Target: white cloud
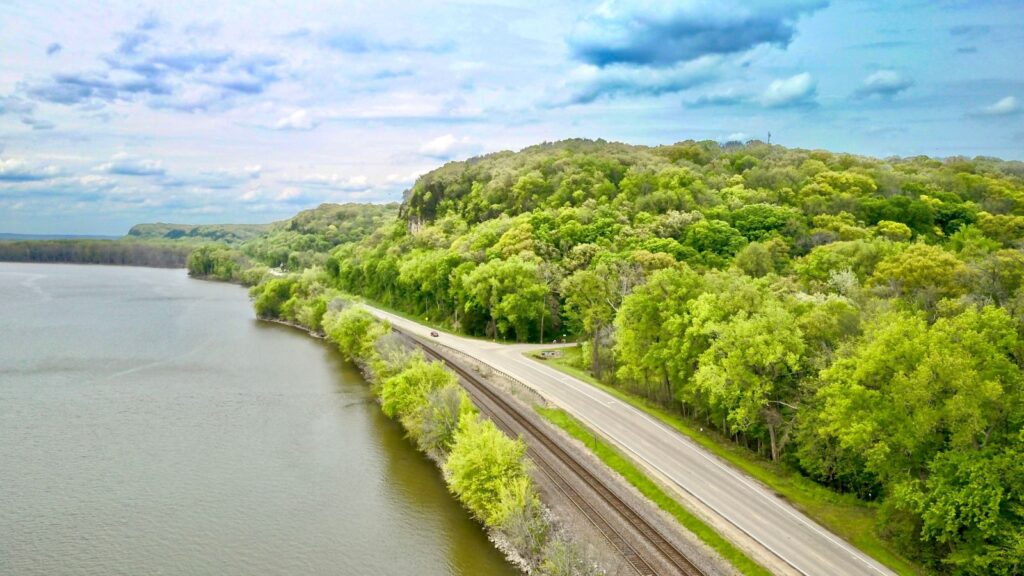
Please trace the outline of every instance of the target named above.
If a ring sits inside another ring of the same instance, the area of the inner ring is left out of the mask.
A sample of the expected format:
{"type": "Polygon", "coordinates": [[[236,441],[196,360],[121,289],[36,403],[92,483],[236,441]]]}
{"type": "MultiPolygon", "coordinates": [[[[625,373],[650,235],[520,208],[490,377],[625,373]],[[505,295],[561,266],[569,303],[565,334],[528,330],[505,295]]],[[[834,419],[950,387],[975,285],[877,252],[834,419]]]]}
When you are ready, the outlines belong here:
{"type": "Polygon", "coordinates": [[[816,95],[816,83],[809,73],[804,72],[788,78],[774,80],[762,94],[760,98],[760,103],[767,108],[778,108],[814,105],[814,99],[816,95]]]}
{"type": "Polygon", "coordinates": [[[476,153],[480,150],[480,146],[467,136],[459,137],[449,133],[433,139],[420,146],[419,153],[425,156],[442,160],[448,160],[462,156],[470,156],[476,153]]]}
{"type": "Polygon", "coordinates": [[[301,196],[302,193],[300,189],[296,187],[286,187],[281,190],[281,192],[275,196],[275,200],[285,202],[297,199],[301,196]]]}
{"type": "Polygon", "coordinates": [[[567,42],[575,58],[600,66],[619,64],[665,66],[706,56],[743,53],[763,44],[786,48],[796,34],[796,22],[804,15],[812,13],[826,6],[826,0],[748,1],[740,3],[717,0],[624,0],[606,0],[579,22],[567,42]]]}
{"type": "Polygon", "coordinates": [[[1013,96],[1006,96],[995,103],[982,109],[980,112],[981,115],[990,116],[1007,116],[1019,113],[1022,109],[1020,102],[1013,96]]]}
{"type": "Polygon", "coordinates": [[[312,113],[305,109],[298,109],[278,120],[273,126],[274,129],[281,130],[311,130],[315,128],[320,124],[320,120],[314,117],[312,113]]]}
{"type": "Polygon", "coordinates": [[[420,172],[413,172],[405,175],[399,174],[389,174],[385,180],[387,184],[406,185],[413,184],[421,174],[420,172]]]}
{"type": "Polygon", "coordinates": [[[730,134],[719,139],[719,143],[736,142],[745,142],[751,139],[750,135],[744,132],[735,132],[730,134]]]}
{"type": "Polygon", "coordinates": [[[91,188],[98,188],[111,187],[116,185],[116,180],[110,177],[92,174],[88,174],[77,178],[78,183],[84,187],[91,188]]]}
{"type": "Polygon", "coordinates": [[[161,161],[141,158],[125,153],[118,153],[112,158],[110,162],[98,166],[95,170],[111,174],[130,176],[160,176],[166,173],[161,161]]]}
{"type": "Polygon", "coordinates": [[[51,165],[38,165],[30,163],[20,159],[10,158],[6,159],[0,158],[0,182],[30,182],[50,179],[60,175],[61,171],[58,167],[51,165]]]}
{"type": "Polygon", "coordinates": [[[860,97],[878,96],[884,98],[889,98],[893,97],[909,88],[913,85],[913,81],[897,71],[893,70],[879,70],[869,75],[864,81],[861,87],[857,90],[856,95],[860,97]]]}
{"type": "Polygon", "coordinates": [[[369,179],[364,175],[359,175],[346,177],[335,173],[311,173],[298,178],[288,180],[291,184],[312,186],[344,191],[361,191],[370,188],[369,179]]]}
{"type": "Polygon", "coordinates": [[[682,91],[705,83],[715,78],[719,71],[722,61],[719,56],[704,56],[697,59],[677,64],[669,67],[639,66],[616,64],[601,66],[589,64],[577,67],[570,75],[567,84],[570,94],[552,99],[555,106],[590,103],[602,96],[655,96],[682,91]]]}
{"type": "Polygon", "coordinates": [[[0,115],[7,113],[27,115],[32,113],[36,106],[34,102],[15,96],[0,96],[0,115]]]}

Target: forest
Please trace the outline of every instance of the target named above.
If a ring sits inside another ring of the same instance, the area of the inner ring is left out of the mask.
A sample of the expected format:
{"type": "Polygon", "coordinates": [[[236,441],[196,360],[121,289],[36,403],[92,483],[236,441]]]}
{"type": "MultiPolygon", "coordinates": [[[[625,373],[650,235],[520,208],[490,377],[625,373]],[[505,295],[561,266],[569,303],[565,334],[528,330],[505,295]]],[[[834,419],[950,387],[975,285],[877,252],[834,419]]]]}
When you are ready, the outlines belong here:
{"type": "Polygon", "coordinates": [[[318,330],[331,299],[341,293],[354,294],[464,333],[516,341],[580,340],[586,369],[603,381],[721,433],[735,443],[829,488],[877,507],[878,532],[894,547],[934,573],[1017,574],[1024,570],[1024,271],[1024,164],[988,158],[875,158],[752,143],[683,142],[658,148],[573,139],[450,163],[419,178],[393,217],[390,206],[357,218],[358,230],[341,236],[323,222],[283,224],[266,237],[236,249],[251,260],[303,272],[281,278],[265,276],[254,292],[258,314],[293,319],[318,330]]]}
{"type": "Polygon", "coordinates": [[[290,219],[270,225],[263,234],[235,244],[223,243],[203,243],[196,247],[188,257],[187,267],[191,276],[237,282],[249,286],[259,283],[271,268],[296,272],[308,269],[323,268],[329,260],[331,250],[337,246],[362,240],[375,231],[394,222],[398,212],[398,204],[324,204],[316,208],[303,211],[290,219]]]}
{"type": "Polygon", "coordinates": [[[76,263],[85,264],[127,265],[172,268],[180,268],[184,266],[193,247],[168,242],[122,239],[115,240],[87,239],[57,239],[53,240],[0,240],[0,262],[76,263]]]}

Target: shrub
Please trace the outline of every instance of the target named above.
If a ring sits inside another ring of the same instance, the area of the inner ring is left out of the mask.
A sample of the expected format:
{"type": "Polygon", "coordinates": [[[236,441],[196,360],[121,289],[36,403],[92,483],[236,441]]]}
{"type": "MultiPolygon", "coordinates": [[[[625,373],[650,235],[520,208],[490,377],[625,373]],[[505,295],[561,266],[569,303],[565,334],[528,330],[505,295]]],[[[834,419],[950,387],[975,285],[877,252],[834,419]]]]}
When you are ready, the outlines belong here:
{"type": "Polygon", "coordinates": [[[524,456],[526,448],[522,441],[509,439],[490,421],[467,417],[461,422],[455,437],[448,460],[444,467],[452,490],[465,503],[472,513],[489,526],[501,526],[507,518],[511,507],[502,503],[502,498],[512,498],[516,493],[512,486],[528,478],[524,456]]]}

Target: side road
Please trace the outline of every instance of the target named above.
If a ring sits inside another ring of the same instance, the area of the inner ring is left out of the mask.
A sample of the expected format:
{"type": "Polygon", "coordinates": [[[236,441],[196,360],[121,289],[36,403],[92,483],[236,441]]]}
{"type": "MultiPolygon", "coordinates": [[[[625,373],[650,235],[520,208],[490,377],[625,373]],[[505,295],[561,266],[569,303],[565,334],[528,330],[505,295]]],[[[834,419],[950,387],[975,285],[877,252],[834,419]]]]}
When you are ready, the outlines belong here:
{"type": "MultiPolygon", "coordinates": [[[[596,388],[547,366],[524,357],[522,353],[551,345],[507,345],[440,333],[436,340],[471,356],[526,383],[549,401],[570,413],[626,452],[677,492],[680,499],[750,554],[762,560],[773,572],[783,574],[826,575],[836,574],[873,576],[894,574],[890,570],[811,520],[754,480],[726,464],[687,438],[633,407],[596,388]]],[[[370,312],[411,334],[430,339],[432,328],[367,305],[370,312]]]]}

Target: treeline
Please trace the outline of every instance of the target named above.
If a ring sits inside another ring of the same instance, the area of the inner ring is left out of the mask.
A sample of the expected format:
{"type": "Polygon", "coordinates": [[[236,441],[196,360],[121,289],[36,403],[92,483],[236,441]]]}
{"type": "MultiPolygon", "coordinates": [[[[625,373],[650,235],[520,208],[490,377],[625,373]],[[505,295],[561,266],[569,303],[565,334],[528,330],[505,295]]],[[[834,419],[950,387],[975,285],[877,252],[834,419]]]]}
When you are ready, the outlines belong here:
{"type": "MultiPolygon", "coordinates": [[[[299,271],[326,264],[330,250],[339,245],[359,241],[385,225],[394,222],[398,211],[398,204],[375,205],[371,204],[323,204],[316,208],[303,211],[288,220],[264,226],[262,235],[248,237],[244,242],[228,243],[205,243],[195,247],[189,256],[187,265],[190,275],[202,278],[236,282],[249,286],[255,285],[274,268],[280,273],[287,271],[299,271]]],[[[205,233],[238,228],[232,225],[211,225],[196,227],[205,233]]],[[[165,225],[153,224],[136,226],[132,230],[149,230],[164,226],[183,227],[179,225],[165,225]]]]}
{"type": "Polygon", "coordinates": [[[535,341],[575,336],[583,340],[588,369],[608,383],[649,398],[835,490],[879,503],[879,532],[930,570],[949,573],[1012,574],[1024,571],[1024,351],[1021,336],[1024,325],[1024,164],[987,158],[877,159],[753,143],[723,147],[713,142],[688,142],[653,148],[585,141],[568,141],[453,163],[419,178],[402,207],[400,217],[357,242],[341,243],[322,259],[326,288],[359,294],[474,335],[535,341]]]}
{"type": "Polygon", "coordinates": [[[257,284],[270,273],[268,267],[255,264],[244,254],[240,251],[223,245],[202,245],[191,250],[187,258],[186,265],[189,275],[198,278],[208,279],[239,283],[246,286],[252,286],[257,284]]]}
{"type": "Polygon", "coordinates": [[[264,235],[272,229],[273,224],[221,224],[199,225],[158,223],[146,223],[133,226],[128,233],[128,237],[137,239],[160,240],[169,240],[182,242],[238,244],[264,235]]]}
{"type": "Polygon", "coordinates": [[[385,415],[400,422],[415,445],[440,465],[450,490],[487,527],[500,533],[522,561],[536,573],[554,576],[582,576],[598,573],[594,564],[564,532],[555,529],[545,515],[530,475],[523,441],[505,436],[492,422],[481,417],[464,390],[458,384],[456,375],[439,362],[427,361],[422,353],[391,332],[389,326],[323,285],[324,276],[309,272],[301,276],[277,277],[251,289],[260,317],[286,320],[323,334],[347,356],[362,367],[385,415]],[[307,309],[316,309],[316,314],[306,314],[307,309]]]}
{"type": "Polygon", "coordinates": [[[398,212],[398,204],[323,204],[314,209],[302,211],[289,220],[273,224],[269,231],[244,243],[240,248],[246,255],[268,266],[295,271],[318,265],[324,265],[331,250],[338,245],[360,241],[388,223],[393,222],[398,212]]]}
{"type": "Polygon", "coordinates": [[[81,239],[79,240],[46,240],[0,241],[0,261],[15,262],[66,263],[121,265],[173,268],[183,268],[192,248],[171,243],[123,240],[107,240],[81,239]]]}

